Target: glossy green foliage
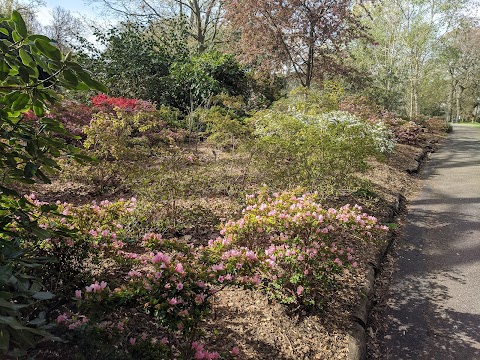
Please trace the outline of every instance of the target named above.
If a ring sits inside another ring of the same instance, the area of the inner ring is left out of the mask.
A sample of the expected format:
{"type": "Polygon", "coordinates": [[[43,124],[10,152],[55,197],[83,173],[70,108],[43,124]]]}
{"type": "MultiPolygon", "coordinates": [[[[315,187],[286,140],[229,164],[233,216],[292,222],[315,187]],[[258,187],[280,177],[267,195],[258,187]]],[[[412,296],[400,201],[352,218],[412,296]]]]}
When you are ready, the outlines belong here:
{"type": "Polygon", "coordinates": [[[171,85],[170,96],[171,105],[183,110],[194,108],[201,106],[206,106],[212,97],[223,93],[234,96],[247,94],[247,77],[245,71],[232,55],[223,54],[215,51],[194,55],[187,61],[173,63],[170,68],[170,81],[171,85]]]}
{"type": "MultiPolygon", "coordinates": [[[[111,87],[112,95],[133,98],[138,98],[161,104],[167,104],[166,99],[170,86],[168,77],[169,67],[173,62],[188,58],[187,41],[183,23],[173,21],[169,23],[158,24],[150,23],[145,26],[137,23],[123,23],[116,27],[104,32],[99,31],[95,33],[96,39],[102,46],[102,50],[96,48],[93,44],[89,44],[90,50],[78,49],[80,62],[96,73],[101,80],[111,87]]],[[[89,42],[84,39],[85,45],[89,42]]]]}
{"type": "Polygon", "coordinates": [[[13,11],[11,18],[0,18],[0,166],[1,170],[0,195],[0,352],[12,356],[22,356],[42,338],[54,339],[47,331],[47,315],[42,309],[41,303],[51,299],[55,296],[44,289],[35,270],[56,259],[42,259],[37,257],[35,248],[26,246],[26,240],[39,240],[62,235],[53,233],[39,226],[33,208],[43,214],[55,215],[56,206],[33,204],[32,200],[20,196],[15,190],[20,183],[31,184],[37,181],[49,182],[49,174],[60,167],[54,159],[62,155],[67,155],[81,161],[88,159],[77,149],[68,145],[57,135],[67,135],[61,124],[52,117],[45,117],[49,108],[57,99],[56,88],[61,87],[66,89],[107,91],[105,86],[96,81],[82,67],[60,52],[46,36],[29,34],[24,21],[18,11],[13,11]]]}

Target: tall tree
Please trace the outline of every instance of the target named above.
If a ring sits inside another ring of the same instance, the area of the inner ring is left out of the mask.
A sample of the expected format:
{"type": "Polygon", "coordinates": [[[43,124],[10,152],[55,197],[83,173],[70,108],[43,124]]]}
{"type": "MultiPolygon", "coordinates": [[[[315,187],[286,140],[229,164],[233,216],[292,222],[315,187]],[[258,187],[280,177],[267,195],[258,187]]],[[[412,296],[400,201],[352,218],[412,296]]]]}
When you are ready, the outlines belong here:
{"type": "Polygon", "coordinates": [[[80,19],[76,18],[70,11],[58,6],[49,11],[52,17],[51,24],[46,26],[44,30],[47,36],[53,40],[61,51],[65,53],[70,50],[72,42],[76,40],[78,36],[82,36],[85,32],[85,28],[80,19]]]}
{"type": "Polygon", "coordinates": [[[363,28],[354,11],[354,4],[359,1],[347,0],[320,0],[316,1],[294,0],[277,1],[267,0],[230,0],[226,2],[227,17],[234,29],[239,30],[241,58],[248,62],[256,62],[271,71],[289,73],[293,72],[303,86],[310,87],[315,76],[321,79],[328,70],[337,70],[341,64],[342,53],[350,41],[362,35],[363,28]]]}
{"type": "Polygon", "coordinates": [[[478,118],[480,105],[480,28],[474,23],[470,21],[464,23],[444,37],[444,44],[442,54],[442,59],[448,72],[449,90],[447,105],[446,117],[449,122],[453,119],[464,120],[471,117],[475,120],[478,118]]]}
{"type": "Polygon", "coordinates": [[[223,14],[223,0],[168,0],[164,1],[160,0],[92,0],[93,2],[100,3],[104,8],[117,13],[124,17],[128,21],[140,21],[165,20],[175,18],[184,18],[188,27],[189,36],[194,41],[194,46],[201,52],[212,46],[215,42],[219,33],[219,29],[222,24],[223,14]]]}
{"type": "Polygon", "coordinates": [[[370,43],[356,55],[363,69],[372,75],[374,94],[382,96],[392,110],[399,110],[412,118],[422,113],[422,99],[429,83],[428,79],[434,76],[442,76],[438,71],[439,52],[445,34],[451,31],[458,23],[463,16],[464,10],[469,0],[391,0],[378,3],[370,9],[371,17],[364,17],[364,23],[370,30],[370,36],[374,41],[374,47],[370,43]]]}

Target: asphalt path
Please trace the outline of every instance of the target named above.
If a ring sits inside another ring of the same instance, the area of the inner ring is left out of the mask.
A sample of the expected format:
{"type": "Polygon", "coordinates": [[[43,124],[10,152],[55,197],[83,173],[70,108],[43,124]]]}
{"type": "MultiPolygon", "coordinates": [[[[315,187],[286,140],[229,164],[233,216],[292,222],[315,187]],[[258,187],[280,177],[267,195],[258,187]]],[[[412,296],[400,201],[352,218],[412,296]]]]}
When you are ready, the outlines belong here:
{"type": "Polygon", "coordinates": [[[399,247],[398,270],[394,274],[385,317],[386,331],[380,336],[382,359],[432,359],[445,360],[452,359],[471,360],[480,359],[480,127],[456,125],[443,146],[432,158],[422,173],[423,185],[416,198],[409,202],[406,228],[404,236],[398,240],[399,247]]]}

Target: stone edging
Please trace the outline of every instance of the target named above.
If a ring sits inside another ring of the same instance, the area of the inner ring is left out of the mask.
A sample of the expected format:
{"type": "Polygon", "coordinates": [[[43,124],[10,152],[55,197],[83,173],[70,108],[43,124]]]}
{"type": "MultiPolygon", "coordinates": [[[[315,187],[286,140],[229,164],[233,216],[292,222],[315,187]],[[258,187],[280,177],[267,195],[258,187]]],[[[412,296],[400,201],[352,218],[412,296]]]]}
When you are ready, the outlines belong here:
{"type": "MultiPolygon", "coordinates": [[[[358,304],[352,315],[353,325],[348,337],[348,351],[348,360],[362,360],[366,359],[366,329],[368,317],[373,305],[374,282],[382,263],[388,252],[396,235],[390,232],[387,240],[380,250],[373,262],[369,263],[366,272],[366,282],[363,286],[358,304]]],[[[390,214],[386,221],[393,222],[395,218],[401,211],[405,204],[405,196],[398,194],[395,204],[391,206],[390,214]]]]}
{"type": "MultiPolygon", "coordinates": [[[[352,317],[352,326],[348,335],[348,360],[365,360],[367,355],[366,342],[366,330],[368,317],[373,305],[374,282],[380,270],[381,265],[389,250],[395,238],[395,234],[390,232],[386,242],[382,247],[376,257],[374,262],[369,263],[366,272],[366,282],[362,289],[359,301],[357,306],[353,312],[352,317]]],[[[395,219],[402,211],[405,205],[406,199],[402,194],[398,194],[395,203],[390,208],[390,213],[385,222],[392,223],[395,219]]],[[[422,164],[427,160],[429,156],[435,150],[430,146],[426,146],[420,155],[416,157],[415,167],[405,170],[411,174],[418,174],[422,164]]]]}

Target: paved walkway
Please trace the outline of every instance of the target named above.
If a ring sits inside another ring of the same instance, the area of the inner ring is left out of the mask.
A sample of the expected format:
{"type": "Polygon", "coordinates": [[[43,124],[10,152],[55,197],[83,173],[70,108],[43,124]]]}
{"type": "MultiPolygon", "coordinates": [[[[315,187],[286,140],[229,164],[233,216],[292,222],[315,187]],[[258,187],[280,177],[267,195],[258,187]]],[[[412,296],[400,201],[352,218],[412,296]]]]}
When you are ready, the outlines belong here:
{"type": "Polygon", "coordinates": [[[471,360],[480,359],[480,128],[456,125],[453,132],[439,152],[434,154],[423,175],[426,179],[422,189],[415,199],[409,203],[405,237],[399,240],[399,271],[395,272],[385,320],[389,326],[387,332],[380,337],[383,359],[432,359],[445,360],[452,359],[471,360]]]}

